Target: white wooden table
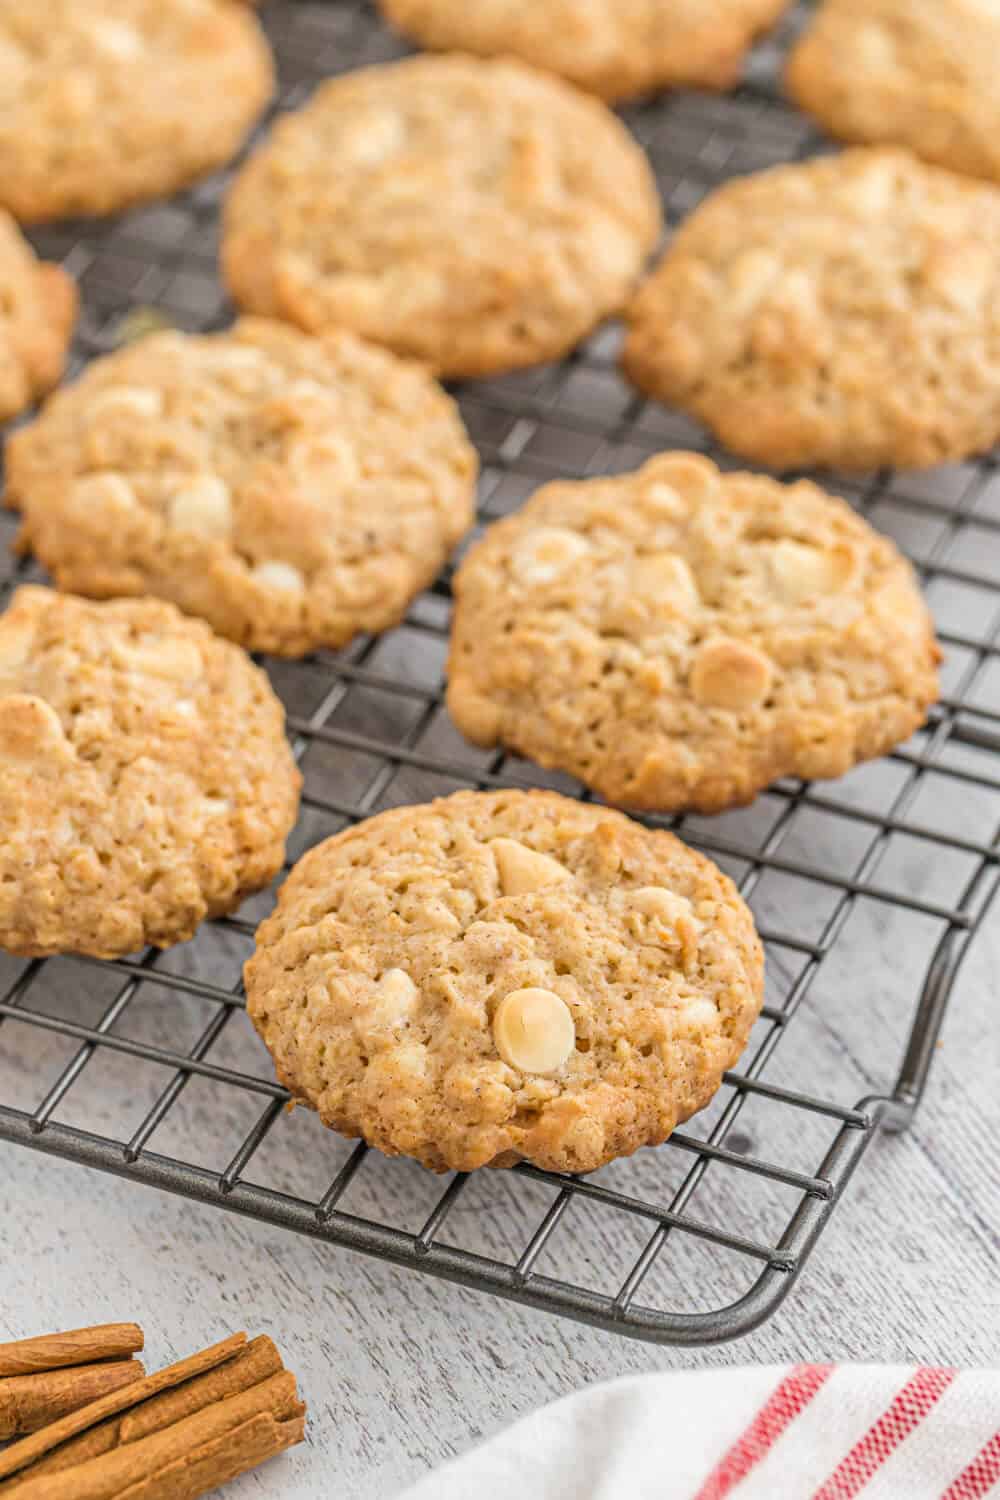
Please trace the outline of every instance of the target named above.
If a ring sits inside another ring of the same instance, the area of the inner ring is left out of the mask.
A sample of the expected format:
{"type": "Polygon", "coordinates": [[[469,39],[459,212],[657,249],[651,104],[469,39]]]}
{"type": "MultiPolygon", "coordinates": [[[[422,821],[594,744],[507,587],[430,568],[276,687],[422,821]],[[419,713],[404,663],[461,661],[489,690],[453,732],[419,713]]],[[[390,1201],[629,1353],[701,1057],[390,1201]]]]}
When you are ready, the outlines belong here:
{"type": "MultiPolygon", "coordinates": [[[[307,1445],[226,1490],[236,1500],[252,1496],[383,1500],[413,1478],[517,1417],[558,1396],[618,1375],[689,1366],[811,1358],[990,1364],[1000,1359],[1000,1181],[996,1144],[1000,1134],[1000,1029],[996,1025],[1000,968],[1000,925],[995,918],[974,947],[957,988],[927,1098],[911,1133],[876,1141],[797,1286],[772,1321],[738,1344],[693,1352],[648,1347],[516,1307],[18,1148],[0,1146],[0,1338],[108,1319],[139,1318],[147,1331],[148,1362],[154,1368],[240,1326],[273,1334],[297,1373],[311,1410],[307,1445]]],[[[881,1047],[864,1060],[874,1080],[891,1076],[897,1052],[881,1047]]],[[[899,953],[872,951],[872,1001],[877,1002],[880,970],[899,963],[899,953]]],[[[10,1062],[0,1026],[0,1070],[10,1062]]]]}
{"type": "MultiPolygon", "coordinates": [[[[773,1319],[737,1345],[691,1352],[646,1346],[535,1313],[0,1142],[0,1339],[109,1319],[138,1319],[147,1331],[147,1361],[153,1369],[239,1327],[275,1336],[311,1408],[307,1444],[225,1491],[229,1497],[389,1500],[405,1483],[525,1412],[594,1381],[663,1368],[801,1359],[887,1360],[985,1364],[1000,1360],[1000,1026],[1000,907],[973,948],[955,993],[927,1097],[911,1133],[874,1142],[800,1281],[773,1319]]],[[[778,1081],[845,1103],[891,1085],[928,954],[910,946],[911,927],[862,902],[780,1053],[778,1081]]],[[[712,178],[800,152],[806,129],[778,105],[755,146],[747,131],[754,105],[694,99],[672,106],[670,151],[659,141],[658,167],[675,217],[686,211],[712,178]]],[[[193,326],[217,318],[221,305],[208,222],[214,209],[202,195],[130,217],[122,228],[122,255],[158,254],[169,244],[163,303],[193,326]],[[172,277],[179,243],[193,256],[189,275],[172,277]]],[[[947,546],[956,564],[997,577],[994,531],[955,539],[946,517],[972,478],[957,465],[931,481],[912,477],[913,510],[878,503],[871,518],[921,556],[947,546]]],[[[352,36],[360,62],[391,55],[395,42],[375,35],[373,17],[353,23],[331,7],[307,4],[264,11],[291,79],[339,65],[352,36]]],[[[611,420],[622,394],[610,367],[592,363],[576,370],[566,428],[556,423],[541,457],[562,472],[585,472],[594,457],[586,419],[611,420]]],[[[42,1032],[6,1023],[0,1027],[0,1100],[30,1110],[55,1066],[42,1032]]],[[[141,1118],[143,1080],[127,1059],[103,1059],[68,1096],[92,1087],[86,1126],[125,1140],[113,1109],[131,1088],[141,1118]]],[[[956,880],[949,854],[899,839],[888,883],[944,902],[954,899],[956,880]]],[[[74,246],[73,265],[90,271],[93,329],[118,306],[121,261],[113,229],[74,246]]],[[[929,782],[921,815],[976,840],[990,837],[1000,815],[995,796],[947,803],[929,782]]],[[[982,634],[996,605],[981,591],[944,582],[933,588],[935,606],[955,630],[982,634]]],[[[222,1165],[248,1126],[236,1098],[228,1117],[222,1093],[203,1106],[192,1088],[191,1121],[217,1141],[222,1165]]],[[[182,996],[144,1011],[153,1042],[181,1047],[182,996]]],[[[526,444],[525,428],[512,419],[485,432],[486,447],[503,466],[526,444]]],[[[826,844],[818,820],[803,825],[796,857],[821,868],[846,854],[826,844]]],[[[573,1276],[621,1249],[597,1235],[566,1247],[573,1276]]],[[[665,448],[689,441],[676,415],[650,411],[645,441],[665,448]]],[[[776,881],[769,915],[787,929],[799,919],[776,881]]],[[[417,1192],[416,1173],[396,1164],[380,1190],[417,1192]]],[[[994,477],[976,502],[979,514],[1000,519],[1000,486],[994,477]]],[[[446,728],[433,748],[451,757],[469,752],[446,728]]],[[[410,801],[442,790],[401,775],[410,801]]],[[[345,728],[371,731],[364,703],[345,728]]],[[[505,1225],[497,1217],[480,1231],[501,1242],[505,1225]]],[[[386,737],[408,731],[387,709],[386,737]]],[[[776,76],[781,58],[761,53],[764,68],[776,76]]],[[[809,882],[799,882],[796,901],[809,900],[809,882]]],[[[983,689],[999,705],[994,676],[983,689]]],[[[323,764],[310,771],[322,790],[323,764]]],[[[504,506],[520,495],[499,491],[504,506]]]]}

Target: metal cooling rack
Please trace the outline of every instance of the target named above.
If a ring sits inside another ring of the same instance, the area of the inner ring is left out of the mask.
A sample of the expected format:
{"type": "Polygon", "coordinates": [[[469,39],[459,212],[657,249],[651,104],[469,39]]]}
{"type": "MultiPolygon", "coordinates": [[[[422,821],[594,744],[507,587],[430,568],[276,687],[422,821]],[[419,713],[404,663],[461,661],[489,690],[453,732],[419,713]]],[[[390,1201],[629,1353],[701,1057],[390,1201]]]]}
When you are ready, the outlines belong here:
{"type": "MultiPolygon", "coordinates": [[[[325,1133],[307,1110],[292,1113],[243,1011],[239,971],[271,892],[178,948],[118,962],[0,960],[0,1137],[509,1298],[648,1340],[693,1344],[734,1337],[762,1322],[784,1297],[878,1130],[904,1128],[919,1100],[957,969],[1000,881],[1000,483],[994,458],[924,474],[833,484],[910,552],[920,571],[948,653],[945,695],[922,732],[888,758],[833,784],[779,783],[744,812],[668,822],[733,873],[753,906],[768,949],[768,1003],[738,1073],[730,1074],[713,1105],[663,1146],[579,1181],[530,1168],[444,1180],[325,1133]],[[867,1073],[872,943],[899,953],[898,971],[878,978],[900,1029],[917,999],[896,1084],[867,1073]]],[[[399,630],[297,663],[269,663],[306,777],[303,811],[289,855],[380,808],[463,788],[532,783],[580,789],[511,757],[472,750],[451,727],[441,702],[449,603],[447,579],[418,601],[399,630]]],[[[631,393],[614,372],[618,332],[606,329],[565,363],[459,390],[464,416],[483,456],[482,520],[506,513],[547,477],[628,469],[665,446],[708,447],[700,429],[631,393]]],[[[215,271],[218,202],[229,178],[223,173],[189,194],[104,224],[67,224],[33,235],[39,249],[78,276],[85,302],[71,370],[116,344],[125,315],[149,304],[186,329],[220,327],[230,316],[215,271]]],[[[626,111],[655,165],[672,225],[724,177],[823,149],[805,120],[781,102],[776,85],[782,45],[802,17],[795,11],[779,36],[756,51],[745,88],[727,99],[684,94],[626,111]]],[[[280,60],[280,110],[301,104],[318,78],[403,51],[360,0],[322,4],[276,0],[262,15],[280,60]]],[[[7,562],[4,589],[38,574],[32,565],[7,562]]]]}

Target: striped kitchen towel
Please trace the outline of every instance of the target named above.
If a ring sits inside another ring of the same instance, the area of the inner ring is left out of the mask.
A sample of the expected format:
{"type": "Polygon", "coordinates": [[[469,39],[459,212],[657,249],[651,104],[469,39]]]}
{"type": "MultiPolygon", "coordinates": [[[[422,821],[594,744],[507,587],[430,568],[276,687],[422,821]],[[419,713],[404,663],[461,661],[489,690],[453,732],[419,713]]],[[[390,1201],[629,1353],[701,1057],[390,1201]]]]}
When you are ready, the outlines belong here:
{"type": "Polygon", "coordinates": [[[409,1489],[402,1500],[727,1500],[945,1500],[1000,1500],[1000,1371],[962,1371],[950,1368],[806,1364],[667,1374],[626,1379],[588,1389],[543,1409],[409,1489]]]}

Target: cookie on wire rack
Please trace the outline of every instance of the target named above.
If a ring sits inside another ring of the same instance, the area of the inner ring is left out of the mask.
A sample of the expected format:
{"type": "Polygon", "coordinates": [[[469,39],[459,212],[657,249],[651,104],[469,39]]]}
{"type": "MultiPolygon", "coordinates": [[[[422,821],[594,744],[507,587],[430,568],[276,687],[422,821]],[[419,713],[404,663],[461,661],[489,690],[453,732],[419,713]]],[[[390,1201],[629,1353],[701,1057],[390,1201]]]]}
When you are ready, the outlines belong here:
{"type": "Polygon", "coordinates": [[[610,101],[669,87],[695,87],[724,90],[737,84],[745,54],[757,36],[775,22],[789,0],[544,0],[388,0],[378,0],[385,17],[419,45],[438,50],[461,50],[485,56],[511,56],[558,75],[610,101]]]}
{"type": "Polygon", "coordinates": [[[273,91],[272,60],[263,32],[248,7],[217,0],[0,0],[0,203],[25,223],[70,216],[110,214],[133,202],[171,193],[224,163],[234,154],[273,91]]]}
{"type": "Polygon", "coordinates": [[[249,312],[280,317],[313,332],[339,325],[420,360],[447,377],[485,375],[561,357],[625,302],[660,231],[659,201],[652,173],[640,148],[605,106],[562,81],[512,61],[426,56],[359,70],[325,83],[304,108],[283,117],[237,177],[224,206],[221,262],[234,299],[249,312]]]}
{"type": "Polygon", "coordinates": [[[0,208],[0,422],[18,414],[57,383],[62,374],[76,316],[78,298],[75,281],[59,266],[38,259],[11,217],[0,208]]]}
{"type": "Polygon", "coordinates": [[[477,745],[504,745],[548,767],[568,771],[610,801],[646,809],[718,811],[747,802],[778,777],[832,778],[896,745],[918,728],[937,695],[937,648],[930,617],[907,561],[844,502],[803,481],[791,486],[747,473],[723,473],[701,455],[668,452],[628,475],[545,485],[515,514],[493,525],[467,555],[454,580],[455,605],[448,668],[448,707],[459,729],[477,745]]]}
{"type": "Polygon", "coordinates": [[[925,159],[960,172],[1000,181],[1000,100],[997,89],[997,55],[1000,50],[1000,8],[978,0],[824,0],[809,28],[789,56],[786,80],[790,95],[834,136],[847,141],[904,145],[925,159]]]}
{"type": "Polygon", "coordinates": [[[280,893],[277,911],[258,929],[256,953],[245,968],[249,1014],[275,1060],[280,1080],[336,1130],[439,1171],[511,1165],[521,1158],[553,1171],[585,1172],[666,1138],[676,1126],[708,1103],[743,1049],[763,1001],[763,956],[750,913],[727,876],[668,832],[649,830],[620,813],[546,792],[505,791],[492,793],[461,792],[426,805],[387,811],[315,847],[298,863],[280,893]]]}
{"type": "Polygon", "coordinates": [[[216,637],[203,622],[187,619],[169,604],[149,599],[96,603],[35,586],[21,587],[0,619],[0,948],[23,956],[76,952],[110,959],[149,945],[164,947],[191,937],[201,920],[233,911],[249,893],[268,884],[282,866],[285,841],[296,817],[301,779],[284,733],[284,713],[265,676],[240,649],[216,637]]]}
{"type": "Polygon", "coordinates": [[[91,364],[79,380],[50,399],[38,420],[11,437],[7,455],[8,500],[23,511],[22,546],[33,549],[63,589],[94,596],[154,594],[208,620],[218,632],[252,649],[294,656],[395,624],[417,592],[430,583],[472,520],[477,460],[453,403],[423,369],[342,331],[314,339],[278,322],[246,319],[220,335],[154,334],[91,364]]]}
{"type": "Polygon", "coordinates": [[[904,151],[860,147],[840,154],[773,168],[726,184],[709,195],[684,224],[627,311],[628,334],[623,354],[624,371],[641,390],[700,419],[734,452],[778,470],[823,465],[861,472],[883,466],[928,467],[987,450],[1000,434],[1000,189],[926,164],[904,151]]]}

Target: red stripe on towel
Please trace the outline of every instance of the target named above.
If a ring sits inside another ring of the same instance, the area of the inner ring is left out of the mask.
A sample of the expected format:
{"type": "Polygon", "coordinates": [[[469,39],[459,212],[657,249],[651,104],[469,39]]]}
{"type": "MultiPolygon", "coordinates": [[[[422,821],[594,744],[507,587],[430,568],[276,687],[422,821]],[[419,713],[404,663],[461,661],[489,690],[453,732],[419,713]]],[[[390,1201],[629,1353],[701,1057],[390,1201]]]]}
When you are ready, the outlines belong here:
{"type": "Polygon", "coordinates": [[[777,1386],[740,1437],[731,1447],[697,1492],[693,1500],[722,1500],[767,1454],[784,1431],[808,1405],[834,1370],[832,1365],[799,1365],[777,1386]]]}
{"type": "Polygon", "coordinates": [[[812,1500],[853,1500],[900,1444],[919,1426],[958,1373],[953,1369],[927,1367],[919,1369],[897,1395],[889,1406],[814,1495],[812,1500]]]}
{"type": "Polygon", "coordinates": [[[981,1500],[1000,1480],[1000,1430],[998,1430],[979,1452],[976,1457],[946,1490],[941,1500],[981,1500]]]}

